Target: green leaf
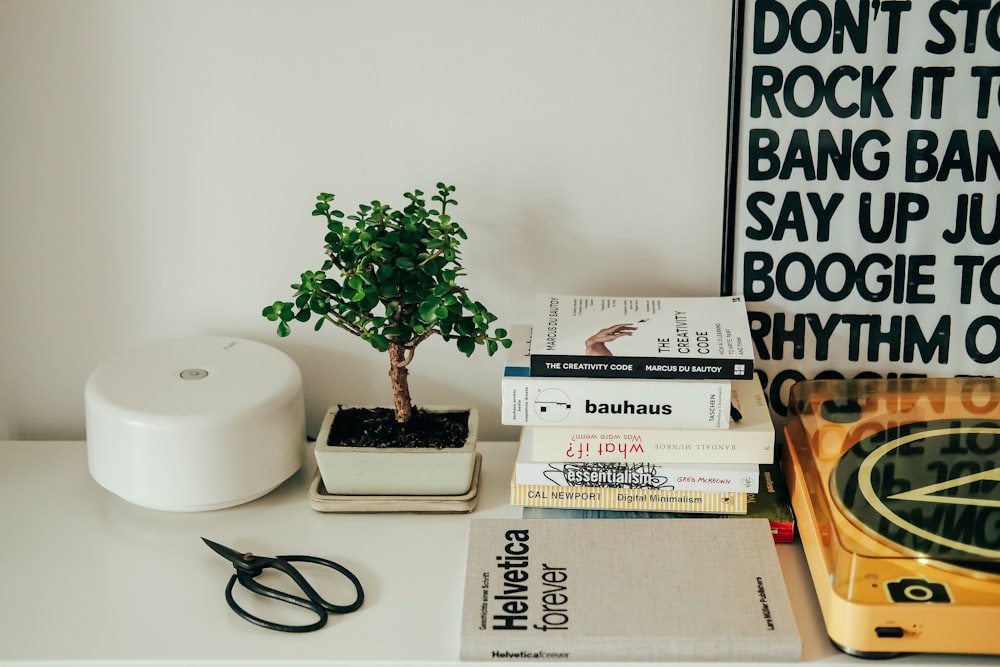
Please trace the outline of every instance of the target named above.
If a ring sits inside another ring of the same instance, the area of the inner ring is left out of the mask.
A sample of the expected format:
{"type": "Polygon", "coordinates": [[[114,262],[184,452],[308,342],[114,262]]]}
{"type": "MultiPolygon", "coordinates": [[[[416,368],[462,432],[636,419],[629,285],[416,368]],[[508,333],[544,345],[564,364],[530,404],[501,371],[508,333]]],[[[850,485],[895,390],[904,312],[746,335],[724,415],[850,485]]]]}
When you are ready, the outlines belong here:
{"type": "Polygon", "coordinates": [[[456,340],[456,344],[459,350],[468,356],[470,356],[474,353],[476,346],[475,340],[469,337],[462,336],[456,340]]]}
{"type": "Polygon", "coordinates": [[[261,313],[264,317],[270,321],[276,321],[280,318],[278,314],[281,306],[281,302],[275,302],[274,304],[267,306],[263,308],[261,313]]]}
{"type": "Polygon", "coordinates": [[[314,295],[312,299],[309,302],[309,309],[316,314],[321,316],[327,314],[330,310],[329,303],[322,297],[314,295]]]}
{"type": "Polygon", "coordinates": [[[382,352],[388,351],[391,342],[386,337],[379,335],[374,335],[368,338],[368,342],[377,349],[382,352]]]}
{"type": "Polygon", "coordinates": [[[430,300],[419,305],[418,314],[421,321],[429,324],[435,322],[433,321],[439,317],[436,313],[439,305],[438,301],[430,300]]]}

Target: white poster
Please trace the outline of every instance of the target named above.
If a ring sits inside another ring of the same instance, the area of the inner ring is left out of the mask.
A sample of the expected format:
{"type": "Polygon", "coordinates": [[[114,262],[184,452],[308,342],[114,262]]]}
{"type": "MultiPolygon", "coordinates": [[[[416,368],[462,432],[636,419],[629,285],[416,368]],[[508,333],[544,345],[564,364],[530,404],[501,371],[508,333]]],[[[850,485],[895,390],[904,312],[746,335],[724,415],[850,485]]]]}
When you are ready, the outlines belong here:
{"type": "Polygon", "coordinates": [[[789,388],[795,381],[814,377],[995,375],[1000,365],[1000,103],[1000,0],[736,0],[734,11],[733,68],[726,241],[722,294],[744,294],[748,303],[757,364],[774,413],[785,416],[789,388]]]}

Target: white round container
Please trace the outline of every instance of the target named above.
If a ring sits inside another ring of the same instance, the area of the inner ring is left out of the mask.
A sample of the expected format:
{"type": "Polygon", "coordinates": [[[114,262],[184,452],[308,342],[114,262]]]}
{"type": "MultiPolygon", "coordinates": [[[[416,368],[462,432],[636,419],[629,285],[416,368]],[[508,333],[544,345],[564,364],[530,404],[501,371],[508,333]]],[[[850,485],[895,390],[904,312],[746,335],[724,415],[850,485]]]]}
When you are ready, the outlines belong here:
{"type": "Polygon", "coordinates": [[[196,511],[218,509],[248,502],[273,490],[301,467],[306,437],[302,377],[298,366],[283,352],[258,342],[228,337],[195,337],[163,341],[128,350],[104,362],[89,377],[84,391],[88,464],[92,477],[103,487],[135,505],[167,511],[196,511]]]}

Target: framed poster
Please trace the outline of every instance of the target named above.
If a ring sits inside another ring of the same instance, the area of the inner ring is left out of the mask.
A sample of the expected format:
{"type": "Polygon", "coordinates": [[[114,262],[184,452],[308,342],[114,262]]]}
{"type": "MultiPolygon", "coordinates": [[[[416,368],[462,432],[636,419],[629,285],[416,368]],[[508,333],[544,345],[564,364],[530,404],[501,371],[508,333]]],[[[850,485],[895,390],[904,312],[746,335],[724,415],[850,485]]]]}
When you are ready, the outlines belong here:
{"type": "Polygon", "coordinates": [[[995,375],[1000,365],[1000,5],[1000,0],[734,0],[729,135],[722,293],[746,296],[759,372],[775,414],[785,416],[788,388],[796,381],[814,377],[995,375]]]}

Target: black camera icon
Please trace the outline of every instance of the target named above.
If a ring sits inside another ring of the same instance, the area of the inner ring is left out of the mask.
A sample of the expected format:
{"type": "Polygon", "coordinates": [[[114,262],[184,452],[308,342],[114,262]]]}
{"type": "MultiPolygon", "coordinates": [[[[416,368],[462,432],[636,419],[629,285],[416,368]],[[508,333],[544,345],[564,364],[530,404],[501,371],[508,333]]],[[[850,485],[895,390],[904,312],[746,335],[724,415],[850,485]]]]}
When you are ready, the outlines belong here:
{"type": "Polygon", "coordinates": [[[949,603],[953,602],[950,592],[945,584],[920,578],[904,578],[887,584],[886,589],[890,599],[894,602],[901,603],[949,603]]]}

